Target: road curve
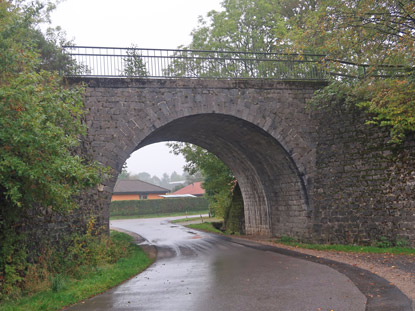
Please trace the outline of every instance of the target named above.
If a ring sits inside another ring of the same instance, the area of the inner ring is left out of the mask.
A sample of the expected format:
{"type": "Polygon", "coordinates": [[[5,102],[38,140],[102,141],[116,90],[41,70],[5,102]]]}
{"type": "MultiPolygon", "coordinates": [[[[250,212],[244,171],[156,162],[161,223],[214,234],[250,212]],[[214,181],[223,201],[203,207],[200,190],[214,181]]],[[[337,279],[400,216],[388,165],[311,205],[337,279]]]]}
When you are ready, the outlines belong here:
{"type": "MultiPolygon", "coordinates": [[[[241,310],[315,311],[319,310],[352,311],[373,310],[367,306],[367,298],[351,280],[344,274],[326,265],[315,262],[306,258],[298,258],[292,254],[276,253],[272,247],[266,247],[242,241],[234,241],[218,236],[199,232],[167,222],[170,218],[155,218],[111,221],[111,226],[139,234],[158,249],[157,261],[144,272],[110,291],[69,308],[70,311],[83,310],[93,311],[118,310],[122,311],[151,310],[196,310],[200,311],[221,310],[241,310]]],[[[374,310],[395,310],[379,308],[374,310]]]]}

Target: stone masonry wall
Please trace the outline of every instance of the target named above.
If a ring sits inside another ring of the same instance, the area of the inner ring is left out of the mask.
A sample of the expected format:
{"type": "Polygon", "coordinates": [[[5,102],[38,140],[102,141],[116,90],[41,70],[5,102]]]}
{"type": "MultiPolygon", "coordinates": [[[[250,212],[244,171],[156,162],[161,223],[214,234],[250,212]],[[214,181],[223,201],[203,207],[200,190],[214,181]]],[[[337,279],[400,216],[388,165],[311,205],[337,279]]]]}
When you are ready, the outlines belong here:
{"type": "Polygon", "coordinates": [[[394,240],[407,237],[414,244],[415,236],[415,171],[415,136],[408,137],[403,146],[395,148],[387,143],[388,134],[363,124],[363,116],[359,112],[327,111],[322,113],[306,110],[306,101],[321,85],[314,83],[267,81],[128,79],[83,79],[87,86],[86,99],[89,151],[94,159],[113,169],[113,175],[100,190],[94,190],[94,199],[87,197],[84,206],[89,213],[100,215],[100,221],[107,227],[109,200],[116,177],[125,161],[134,150],[154,142],[176,140],[194,143],[215,153],[232,169],[240,185],[245,207],[246,232],[250,234],[289,235],[303,240],[335,243],[368,243],[384,236],[394,240]]]}
{"type": "Polygon", "coordinates": [[[88,111],[87,117],[88,139],[94,159],[112,168],[114,175],[105,185],[104,192],[110,195],[116,177],[125,161],[133,151],[147,144],[161,141],[176,140],[194,143],[211,151],[220,157],[232,170],[239,182],[243,195],[245,206],[246,231],[251,234],[273,235],[286,232],[301,237],[309,231],[311,216],[308,204],[307,181],[311,179],[315,161],[315,152],[311,134],[315,127],[305,108],[305,99],[311,96],[320,85],[313,82],[289,82],[258,80],[243,81],[239,80],[133,79],[83,79],[87,86],[85,105],[88,111]]]}
{"type": "Polygon", "coordinates": [[[369,244],[384,237],[393,242],[404,238],[414,244],[415,240],[415,135],[409,135],[403,144],[399,146],[389,144],[389,135],[387,131],[364,124],[365,115],[358,111],[337,111],[333,110],[322,115],[315,115],[319,120],[318,140],[316,165],[317,169],[314,185],[315,194],[314,199],[315,203],[313,237],[320,242],[369,244]]]}

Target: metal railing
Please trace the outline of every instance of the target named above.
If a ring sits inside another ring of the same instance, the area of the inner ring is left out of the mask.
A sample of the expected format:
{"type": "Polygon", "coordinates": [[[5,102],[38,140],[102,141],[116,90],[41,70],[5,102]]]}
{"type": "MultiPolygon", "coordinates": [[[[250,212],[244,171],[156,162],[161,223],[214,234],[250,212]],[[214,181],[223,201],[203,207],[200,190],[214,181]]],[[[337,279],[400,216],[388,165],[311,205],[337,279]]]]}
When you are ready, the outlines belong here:
{"type": "Polygon", "coordinates": [[[257,79],[296,80],[301,81],[308,80],[323,81],[331,78],[338,79],[360,78],[369,76],[380,78],[406,75],[415,69],[401,66],[394,66],[384,65],[372,66],[350,62],[327,59],[325,55],[311,54],[267,53],[243,52],[164,49],[128,48],[77,46],[63,46],[63,52],[71,59],[72,65],[63,73],[67,76],[98,77],[131,77],[154,78],[211,78],[234,79],[257,79]]]}
{"type": "Polygon", "coordinates": [[[158,78],[204,78],[247,79],[308,80],[326,80],[326,74],[321,61],[324,55],[298,54],[238,52],[164,49],[127,48],[101,47],[75,46],[64,46],[63,51],[77,64],[76,68],[63,73],[67,76],[102,77],[135,77],[158,78]]]}

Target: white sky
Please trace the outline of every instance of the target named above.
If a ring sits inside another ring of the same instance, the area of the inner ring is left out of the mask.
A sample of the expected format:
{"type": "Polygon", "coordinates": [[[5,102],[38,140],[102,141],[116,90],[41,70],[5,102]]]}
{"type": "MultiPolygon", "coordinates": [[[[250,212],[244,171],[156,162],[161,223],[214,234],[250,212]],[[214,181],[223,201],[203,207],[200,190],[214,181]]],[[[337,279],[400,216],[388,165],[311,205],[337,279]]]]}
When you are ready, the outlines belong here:
{"type": "MultiPolygon", "coordinates": [[[[59,4],[52,16],[52,26],[60,26],[66,31],[68,39],[74,39],[75,45],[119,47],[129,47],[134,44],[139,47],[148,48],[175,48],[181,45],[189,44],[191,40],[190,33],[197,26],[198,16],[204,16],[211,10],[221,10],[221,0],[67,0],[59,4]]],[[[143,148],[133,153],[127,161],[127,170],[133,173],[145,171],[151,174],[161,177],[164,172],[170,174],[174,171],[182,173],[182,168],[185,162],[182,157],[172,155],[164,143],[158,143],[143,148]]]]}

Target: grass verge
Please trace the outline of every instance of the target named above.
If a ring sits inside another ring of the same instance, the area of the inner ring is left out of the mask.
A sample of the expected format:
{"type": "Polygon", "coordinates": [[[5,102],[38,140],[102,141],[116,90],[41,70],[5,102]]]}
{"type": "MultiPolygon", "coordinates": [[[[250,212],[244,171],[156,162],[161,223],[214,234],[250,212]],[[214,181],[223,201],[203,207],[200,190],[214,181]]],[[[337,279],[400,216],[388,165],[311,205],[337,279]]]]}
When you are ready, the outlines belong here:
{"type": "Polygon", "coordinates": [[[385,253],[392,254],[415,255],[415,248],[397,247],[383,247],[369,246],[347,245],[343,245],[335,244],[331,245],[327,244],[311,244],[301,243],[293,241],[286,241],[283,239],[279,239],[275,240],[272,240],[272,242],[289,246],[307,249],[326,251],[354,252],[357,253],[376,253],[380,254],[385,253]]]}
{"type": "MultiPolygon", "coordinates": [[[[199,221],[200,219],[200,217],[192,217],[190,218],[182,218],[170,221],[172,223],[183,223],[185,226],[187,222],[199,221]]],[[[224,220],[220,218],[211,217],[213,218],[203,217],[203,222],[211,223],[214,222],[220,222],[224,220]]]]}
{"type": "MultiPolygon", "coordinates": [[[[114,220],[131,219],[152,218],[169,217],[183,216],[187,216],[186,215],[186,213],[165,213],[161,214],[154,214],[138,215],[134,215],[110,216],[110,220],[114,220]]],[[[193,215],[208,214],[208,210],[204,211],[188,211],[187,215],[193,215]]]]}
{"type": "Polygon", "coordinates": [[[224,234],[221,230],[217,229],[213,226],[211,222],[203,222],[205,223],[195,224],[190,224],[186,225],[186,227],[207,232],[215,233],[220,234],[224,234]]]}
{"type": "Polygon", "coordinates": [[[65,306],[71,305],[103,292],[119,284],[147,268],[152,262],[140,247],[134,244],[133,238],[124,233],[111,231],[111,239],[122,247],[128,246],[128,256],[123,258],[112,264],[107,264],[95,267],[86,266],[82,267],[82,273],[80,278],[69,277],[62,275],[55,275],[51,281],[50,288],[39,292],[29,297],[24,297],[15,301],[5,302],[0,305],[0,311],[24,311],[28,310],[35,311],[61,310],[65,306]]]}
{"type": "MultiPolygon", "coordinates": [[[[327,244],[312,244],[302,243],[296,242],[293,238],[285,237],[281,237],[280,239],[272,240],[270,241],[277,244],[281,244],[298,248],[326,251],[352,252],[359,253],[395,254],[406,255],[415,255],[415,248],[403,247],[383,247],[369,246],[347,245],[343,245],[335,244],[331,245],[327,244]]],[[[185,226],[187,227],[207,232],[223,234],[227,234],[217,229],[209,222],[205,222],[200,224],[190,224],[185,226]]]]}

